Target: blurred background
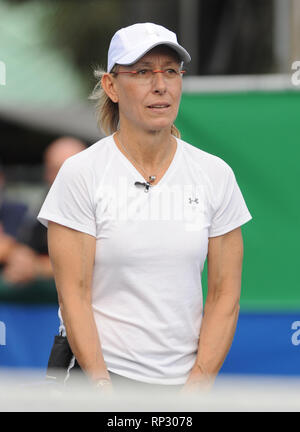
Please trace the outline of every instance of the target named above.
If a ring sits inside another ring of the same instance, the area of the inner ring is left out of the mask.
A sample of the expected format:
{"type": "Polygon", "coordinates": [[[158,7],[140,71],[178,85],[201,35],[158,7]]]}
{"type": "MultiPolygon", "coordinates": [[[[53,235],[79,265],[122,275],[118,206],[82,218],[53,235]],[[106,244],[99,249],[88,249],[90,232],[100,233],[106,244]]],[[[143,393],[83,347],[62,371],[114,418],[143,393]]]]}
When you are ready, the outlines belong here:
{"type": "MultiPolygon", "coordinates": [[[[182,103],[176,124],[184,140],[224,159],[233,169],[253,219],[243,227],[245,247],[240,318],[231,350],[221,370],[221,374],[287,376],[300,375],[300,294],[298,278],[299,236],[299,191],[300,83],[292,79],[294,61],[300,61],[300,0],[130,0],[64,1],[0,0],[0,320],[0,367],[37,369],[45,371],[53,339],[58,330],[57,297],[47,254],[46,233],[35,222],[35,218],[56,171],[65,158],[100,139],[104,135],[97,129],[93,104],[87,99],[95,84],[92,70],[99,65],[106,68],[106,57],[110,39],[118,28],[138,22],[148,21],[163,25],[176,32],[180,43],[191,53],[192,61],[184,78],[182,103]]],[[[203,284],[206,291],[206,269],[203,275],[203,284]]]]}

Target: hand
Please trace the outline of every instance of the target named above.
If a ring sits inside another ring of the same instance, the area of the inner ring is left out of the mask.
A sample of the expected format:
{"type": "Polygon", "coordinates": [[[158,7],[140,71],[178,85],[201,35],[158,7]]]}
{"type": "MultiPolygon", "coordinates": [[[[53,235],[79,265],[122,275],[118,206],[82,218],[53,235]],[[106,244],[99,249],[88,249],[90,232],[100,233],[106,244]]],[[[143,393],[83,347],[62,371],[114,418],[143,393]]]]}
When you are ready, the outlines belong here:
{"type": "Polygon", "coordinates": [[[15,240],[10,236],[4,233],[1,223],[0,226],[0,262],[3,263],[7,262],[12,251],[15,245],[15,240]]]}
{"type": "Polygon", "coordinates": [[[186,394],[193,394],[198,393],[205,392],[209,391],[212,387],[214,382],[215,377],[207,373],[201,368],[196,364],[191,371],[189,376],[185,384],[179,393],[186,394]]]}
{"type": "Polygon", "coordinates": [[[101,393],[106,394],[113,394],[113,387],[110,379],[100,379],[96,382],[95,386],[97,389],[101,391],[101,393]]]}
{"type": "Polygon", "coordinates": [[[29,282],[33,280],[37,277],[38,273],[38,255],[31,249],[25,245],[21,245],[16,247],[12,252],[6,265],[3,272],[3,276],[5,280],[11,283],[25,283],[29,282]]]}

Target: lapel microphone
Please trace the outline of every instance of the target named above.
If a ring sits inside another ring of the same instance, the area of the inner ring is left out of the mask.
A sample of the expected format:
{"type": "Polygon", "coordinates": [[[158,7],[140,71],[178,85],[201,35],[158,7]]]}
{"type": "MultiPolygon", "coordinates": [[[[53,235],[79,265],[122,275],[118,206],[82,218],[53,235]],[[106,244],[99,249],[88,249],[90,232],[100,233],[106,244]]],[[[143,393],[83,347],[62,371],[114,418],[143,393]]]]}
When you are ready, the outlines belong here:
{"type": "Polygon", "coordinates": [[[136,181],[134,184],[135,186],[140,188],[143,187],[144,187],[144,192],[146,193],[148,192],[150,187],[151,187],[151,184],[148,182],[142,182],[136,181]]]}
{"type": "Polygon", "coordinates": [[[151,183],[155,181],[156,177],[155,175],[151,175],[150,177],[149,175],[149,181],[143,182],[136,181],[134,184],[138,187],[143,187],[145,188],[144,191],[145,192],[147,193],[148,192],[150,187],[151,187],[151,183]]]}

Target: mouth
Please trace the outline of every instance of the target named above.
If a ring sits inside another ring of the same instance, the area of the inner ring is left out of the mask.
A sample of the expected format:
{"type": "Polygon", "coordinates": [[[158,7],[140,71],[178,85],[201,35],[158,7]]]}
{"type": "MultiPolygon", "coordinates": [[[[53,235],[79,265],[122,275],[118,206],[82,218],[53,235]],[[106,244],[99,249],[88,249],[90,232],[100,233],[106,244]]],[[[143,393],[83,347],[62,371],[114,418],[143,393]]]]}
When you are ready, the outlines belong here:
{"type": "Polygon", "coordinates": [[[150,110],[155,110],[162,111],[168,109],[170,106],[170,104],[166,103],[160,103],[156,104],[152,104],[147,106],[147,108],[152,109],[150,110]]]}

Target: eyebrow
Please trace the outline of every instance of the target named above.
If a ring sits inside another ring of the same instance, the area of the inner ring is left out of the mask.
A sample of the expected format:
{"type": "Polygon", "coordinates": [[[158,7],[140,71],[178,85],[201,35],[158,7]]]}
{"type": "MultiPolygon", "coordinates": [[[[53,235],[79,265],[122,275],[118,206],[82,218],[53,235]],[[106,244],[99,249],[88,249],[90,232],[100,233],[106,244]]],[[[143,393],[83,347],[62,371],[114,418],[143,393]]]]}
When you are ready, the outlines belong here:
{"type": "MultiPolygon", "coordinates": [[[[153,62],[143,61],[139,62],[137,62],[134,66],[134,67],[143,66],[152,66],[153,64],[153,62]]],[[[175,60],[168,60],[163,63],[163,66],[166,66],[175,64],[179,64],[180,65],[180,63],[179,63],[175,60]]]]}

